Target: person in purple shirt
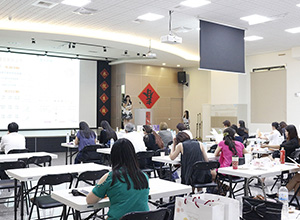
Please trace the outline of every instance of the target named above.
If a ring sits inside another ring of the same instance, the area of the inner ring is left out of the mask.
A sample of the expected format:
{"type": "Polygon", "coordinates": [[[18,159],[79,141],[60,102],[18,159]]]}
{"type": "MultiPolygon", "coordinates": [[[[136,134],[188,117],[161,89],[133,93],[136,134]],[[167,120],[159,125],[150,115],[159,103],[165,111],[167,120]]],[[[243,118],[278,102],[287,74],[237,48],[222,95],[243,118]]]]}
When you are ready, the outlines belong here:
{"type": "Polygon", "coordinates": [[[83,121],[79,123],[79,130],[77,133],[75,140],[75,145],[78,145],[78,153],[75,159],[75,164],[76,164],[80,163],[82,155],[82,149],[86,146],[91,145],[95,145],[96,143],[96,136],[95,132],[90,129],[88,124],[85,122],[83,121]]]}

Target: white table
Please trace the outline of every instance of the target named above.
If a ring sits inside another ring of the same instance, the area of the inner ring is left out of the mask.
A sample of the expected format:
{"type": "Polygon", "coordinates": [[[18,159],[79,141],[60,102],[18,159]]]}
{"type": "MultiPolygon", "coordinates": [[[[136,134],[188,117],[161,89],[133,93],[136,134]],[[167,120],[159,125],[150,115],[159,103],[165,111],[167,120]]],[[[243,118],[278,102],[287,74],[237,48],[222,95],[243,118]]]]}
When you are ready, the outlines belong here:
{"type": "MultiPolygon", "coordinates": [[[[259,168],[253,167],[251,166],[249,167],[245,165],[238,166],[238,169],[234,169],[231,167],[226,167],[220,168],[218,169],[218,173],[224,174],[229,176],[230,186],[232,189],[232,176],[238,176],[246,179],[245,180],[245,181],[249,178],[253,176],[258,176],[259,178],[270,177],[274,176],[279,175],[283,172],[287,171],[292,172],[297,172],[299,171],[299,167],[292,163],[286,163],[284,164],[280,164],[273,167],[259,168]]],[[[230,190],[230,196],[232,196],[232,190],[230,190]]]]}
{"type": "Polygon", "coordinates": [[[97,149],[97,152],[100,153],[108,155],[112,154],[111,153],[111,148],[101,148],[97,149]]]}
{"type": "Polygon", "coordinates": [[[8,154],[0,154],[0,162],[5,162],[16,161],[20,158],[29,158],[35,156],[39,157],[42,156],[51,156],[52,159],[56,159],[58,158],[57,154],[50,153],[46,152],[32,152],[30,153],[24,153],[8,154]]]}
{"type": "MultiPolygon", "coordinates": [[[[91,211],[111,206],[108,198],[100,200],[98,203],[90,205],[86,204],[86,197],[78,196],[74,196],[70,193],[71,189],[66,189],[68,190],[63,190],[53,191],[51,197],[56,200],[76,210],[78,216],[78,212],[85,211],[91,211]]],[[[156,200],[165,197],[173,196],[183,194],[187,194],[191,192],[191,187],[189,186],[164,180],[157,178],[149,179],[150,192],[149,193],[149,199],[156,200]]],[[[84,190],[91,191],[93,187],[84,187],[84,190]]]]}
{"type": "Polygon", "coordinates": [[[76,145],[72,142],[68,143],[61,143],[62,148],[63,147],[65,147],[66,151],[65,158],[66,159],[65,162],[66,160],[65,164],[67,165],[68,164],[67,161],[69,156],[70,160],[70,164],[72,164],[72,159],[73,155],[75,155],[77,153],[78,149],[78,145],[76,145]],[[72,149],[76,149],[76,150],[73,154],[71,150],[72,149]]]}
{"type": "MultiPolygon", "coordinates": [[[[41,177],[45,175],[53,174],[72,173],[81,173],[87,171],[94,171],[106,169],[110,170],[112,168],[105,166],[101,165],[92,163],[85,163],[85,164],[63,165],[56,166],[42,167],[27,168],[21,169],[16,169],[6,170],[7,174],[15,179],[15,193],[17,192],[17,181],[19,180],[21,183],[20,191],[23,192],[24,184],[27,181],[37,180],[41,177]]],[[[24,203],[23,193],[22,192],[21,194],[21,219],[23,220],[24,212],[24,203]]],[[[17,195],[15,194],[15,203],[14,210],[15,220],[17,220],[17,210],[16,201],[17,195]]]]}

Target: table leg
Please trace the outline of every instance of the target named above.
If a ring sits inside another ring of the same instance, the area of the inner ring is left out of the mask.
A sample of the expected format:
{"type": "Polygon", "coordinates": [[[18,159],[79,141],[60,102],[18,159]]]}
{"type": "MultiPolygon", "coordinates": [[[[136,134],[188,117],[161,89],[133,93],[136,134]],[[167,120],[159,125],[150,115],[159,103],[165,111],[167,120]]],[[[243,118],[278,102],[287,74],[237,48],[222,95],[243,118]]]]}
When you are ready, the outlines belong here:
{"type": "Polygon", "coordinates": [[[20,203],[21,207],[21,220],[23,220],[24,216],[24,195],[23,191],[24,187],[24,182],[21,182],[20,187],[21,199],[20,203]]]}
{"type": "Polygon", "coordinates": [[[66,207],[66,205],[63,205],[63,214],[62,212],[63,216],[63,220],[67,220],[66,207]]]}
{"type": "Polygon", "coordinates": [[[66,148],[65,161],[66,166],[68,163],[67,162],[68,158],[68,154],[69,148],[67,146],[66,148]]]}
{"type": "Polygon", "coordinates": [[[230,187],[229,193],[229,197],[232,198],[233,196],[232,183],[232,176],[230,175],[228,175],[229,181],[229,189],[230,187]]]}
{"type": "Polygon", "coordinates": [[[246,178],[244,178],[244,196],[249,196],[245,194],[248,194],[246,193],[248,189],[245,187],[247,187],[246,184],[248,179],[246,178]]]}
{"type": "Polygon", "coordinates": [[[70,162],[71,165],[72,163],[72,157],[73,155],[71,149],[69,152],[70,162]]]}
{"type": "Polygon", "coordinates": [[[170,181],[172,181],[172,164],[169,164],[170,170],[170,181]]]}
{"type": "Polygon", "coordinates": [[[79,220],[80,218],[79,219],[80,215],[80,211],[77,211],[76,209],[75,214],[75,220],[79,220]]]}
{"type": "Polygon", "coordinates": [[[17,179],[15,179],[14,182],[14,220],[17,220],[17,179]]]}

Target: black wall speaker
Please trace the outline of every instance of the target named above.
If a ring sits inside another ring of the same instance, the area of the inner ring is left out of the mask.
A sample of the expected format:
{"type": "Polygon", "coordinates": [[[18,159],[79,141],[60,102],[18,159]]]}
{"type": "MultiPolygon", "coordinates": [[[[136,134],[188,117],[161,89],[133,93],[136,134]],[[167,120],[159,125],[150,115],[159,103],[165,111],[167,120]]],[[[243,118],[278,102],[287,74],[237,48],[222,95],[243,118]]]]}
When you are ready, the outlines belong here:
{"type": "Polygon", "coordinates": [[[178,72],[178,83],[180,83],[185,84],[186,82],[186,72],[184,71],[180,71],[182,72],[178,72]]]}

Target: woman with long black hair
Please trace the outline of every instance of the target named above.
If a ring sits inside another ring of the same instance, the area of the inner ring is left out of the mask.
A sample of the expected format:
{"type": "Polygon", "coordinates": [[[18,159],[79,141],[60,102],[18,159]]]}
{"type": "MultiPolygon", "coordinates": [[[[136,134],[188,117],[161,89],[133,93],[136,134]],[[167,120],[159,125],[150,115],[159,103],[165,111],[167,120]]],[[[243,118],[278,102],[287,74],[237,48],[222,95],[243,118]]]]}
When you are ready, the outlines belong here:
{"type": "Polygon", "coordinates": [[[75,140],[75,145],[78,145],[78,151],[79,151],[75,159],[75,164],[76,164],[80,163],[82,155],[82,149],[86,146],[90,145],[94,145],[96,142],[96,136],[95,132],[90,129],[88,124],[85,122],[83,121],[79,123],[79,130],[77,133],[75,140]]]}
{"type": "Polygon", "coordinates": [[[237,141],[234,140],[235,132],[232,128],[228,128],[224,130],[223,134],[224,136],[223,141],[220,142],[216,150],[215,151],[215,156],[220,156],[219,160],[220,164],[220,167],[228,167],[231,165],[232,161],[232,156],[236,155],[240,157],[243,157],[243,153],[244,154],[248,153],[244,146],[241,142],[237,141]]]}
{"type": "Polygon", "coordinates": [[[111,152],[112,171],[106,174],[100,179],[98,183],[88,195],[86,199],[88,204],[94,204],[107,195],[110,201],[110,207],[108,213],[108,220],[116,220],[121,218],[126,213],[137,211],[148,211],[149,209],[148,205],[149,185],[147,175],[140,170],[138,164],[135,151],[133,145],[129,140],[123,138],[116,141],[113,146],[111,152]]]}
{"type": "Polygon", "coordinates": [[[105,120],[102,120],[100,124],[101,128],[103,128],[103,130],[101,130],[99,137],[99,142],[103,144],[109,144],[109,142],[112,138],[115,142],[117,140],[117,136],[115,132],[111,127],[109,123],[105,120]]]}
{"type": "Polygon", "coordinates": [[[189,112],[188,110],[185,110],[184,113],[183,117],[182,117],[184,125],[185,125],[187,129],[190,129],[190,125],[189,112]]]}
{"type": "Polygon", "coordinates": [[[241,138],[242,136],[243,141],[249,137],[249,130],[246,128],[245,123],[243,120],[239,120],[237,133],[241,138]]]}

